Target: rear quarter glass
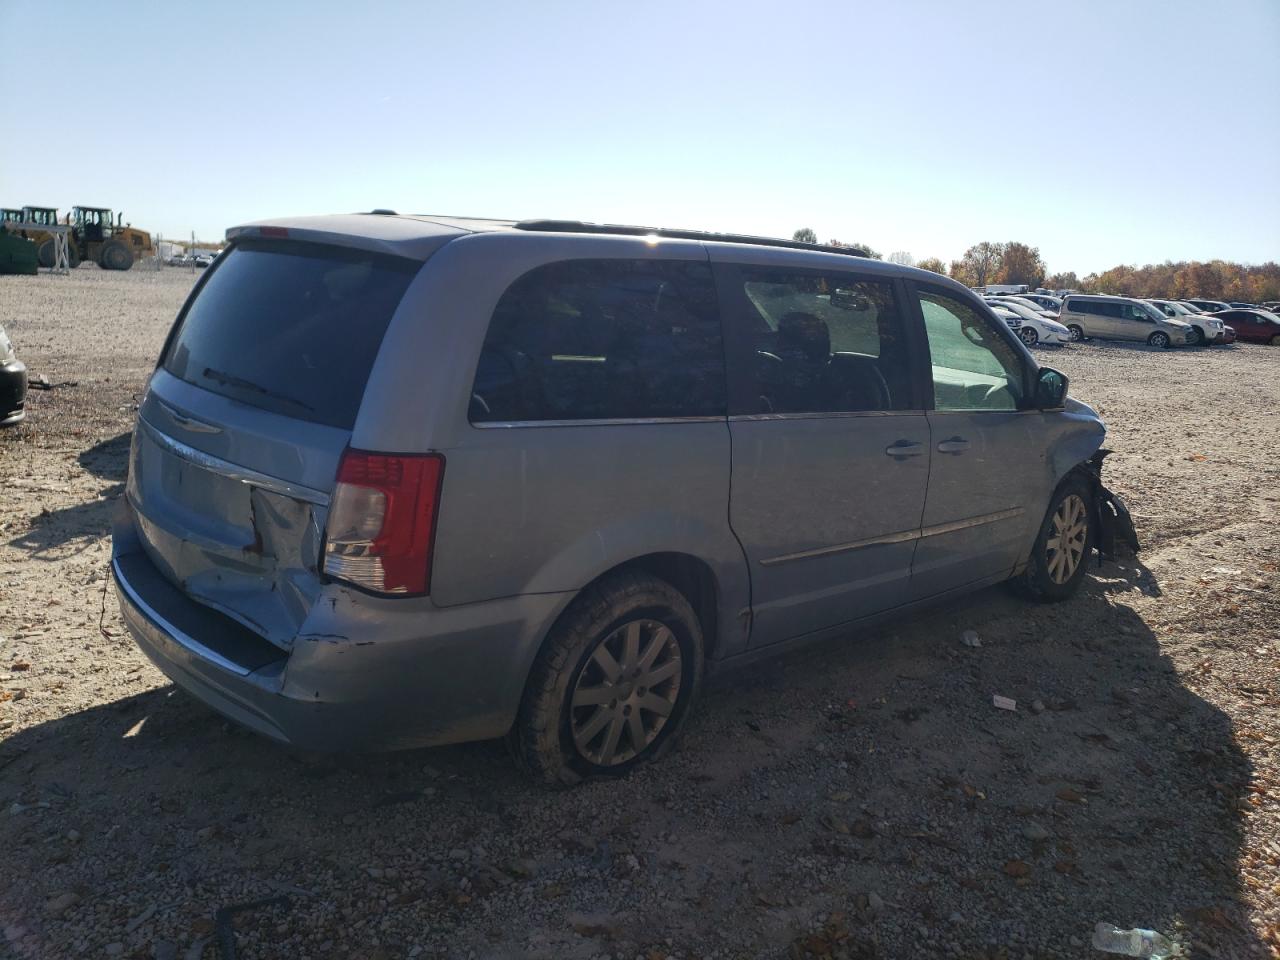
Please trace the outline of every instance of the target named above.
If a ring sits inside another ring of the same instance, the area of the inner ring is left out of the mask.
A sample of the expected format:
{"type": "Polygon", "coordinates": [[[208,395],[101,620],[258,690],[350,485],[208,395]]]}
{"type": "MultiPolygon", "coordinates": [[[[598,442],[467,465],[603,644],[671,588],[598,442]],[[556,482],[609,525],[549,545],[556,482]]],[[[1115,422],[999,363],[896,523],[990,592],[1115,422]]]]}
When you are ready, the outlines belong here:
{"type": "Polygon", "coordinates": [[[251,239],[237,242],[216,264],[178,320],[161,364],[167,372],[196,386],[271,412],[347,430],[352,429],[371,368],[391,319],[421,261],[382,254],[292,241],[251,239]]]}

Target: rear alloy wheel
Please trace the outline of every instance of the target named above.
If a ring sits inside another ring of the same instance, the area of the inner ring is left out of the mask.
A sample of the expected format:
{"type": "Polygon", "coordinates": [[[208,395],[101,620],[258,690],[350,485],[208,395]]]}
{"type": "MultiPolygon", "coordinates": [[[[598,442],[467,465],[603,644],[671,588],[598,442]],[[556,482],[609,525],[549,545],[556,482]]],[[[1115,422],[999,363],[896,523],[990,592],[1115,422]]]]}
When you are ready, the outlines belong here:
{"type": "Polygon", "coordinates": [[[1041,602],[1055,602],[1067,599],[1077,591],[1084,578],[1094,539],[1092,516],[1094,495],[1092,486],[1085,477],[1075,473],[1066,479],[1054,493],[1032,550],[1026,570],[1013,582],[1022,594],[1041,602]]]}
{"type": "Polygon", "coordinates": [[[688,715],[700,687],[704,667],[703,636],[697,617],[684,595],[664,581],[640,573],[625,573],[602,580],[578,597],[549,634],[533,666],[509,741],[517,760],[533,777],[549,786],[570,786],[588,778],[621,776],[639,764],[659,757],[671,746],[688,715]]]}
{"type": "Polygon", "coordinates": [[[133,256],[128,247],[118,241],[112,240],[105,245],[100,255],[99,263],[102,268],[113,270],[129,270],[133,264],[133,256]]]}
{"type": "Polygon", "coordinates": [[[1170,346],[1170,337],[1162,331],[1158,331],[1151,334],[1147,341],[1151,345],[1160,348],[1164,348],[1170,346]]]}
{"type": "Polygon", "coordinates": [[[1019,336],[1024,343],[1029,347],[1035,346],[1038,343],[1039,337],[1038,331],[1034,328],[1024,324],[1019,331],[1019,336]]]}
{"type": "Polygon", "coordinates": [[[1068,326],[1069,336],[1071,342],[1079,342],[1085,339],[1083,329],[1078,325],[1072,324],[1068,326]]]}

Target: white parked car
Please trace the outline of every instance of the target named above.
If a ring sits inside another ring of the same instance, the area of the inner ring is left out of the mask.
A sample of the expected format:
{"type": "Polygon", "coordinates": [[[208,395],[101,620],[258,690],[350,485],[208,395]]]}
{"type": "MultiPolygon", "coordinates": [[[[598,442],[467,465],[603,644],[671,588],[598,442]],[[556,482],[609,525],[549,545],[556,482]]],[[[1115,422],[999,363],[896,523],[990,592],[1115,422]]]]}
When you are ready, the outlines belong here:
{"type": "MultiPolygon", "coordinates": [[[[992,305],[992,309],[996,316],[1005,322],[1013,332],[1020,334],[1020,330],[1022,323],[1020,317],[1011,310],[1001,305],[992,305]]],[[[989,304],[992,302],[987,300],[989,304]]]]}
{"type": "Polygon", "coordinates": [[[1190,324],[1195,332],[1199,345],[1221,343],[1225,341],[1225,324],[1222,319],[1200,312],[1178,301],[1151,299],[1147,301],[1167,316],[1190,324]]]}
{"type": "Polygon", "coordinates": [[[1033,346],[1038,343],[1060,345],[1070,342],[1071,338],[1067,328],[1041,311],[1033,309],[1019,302],[1010,302],[1021,298],[1001,297],[987,297],[986,302],[993,307],[1013,313],[1021,321],[1019,327],[1014,330],[1026,345],[1033,346]]]}
{"type": "Polygon", "coordinates": [[[1034,304],[1040,309],[1056,317],[1060,313],[1062,304],[1062,298],[1049,294],[1028,293],[1019,296],[1018,299],[1030,302],[1034,304]]]}

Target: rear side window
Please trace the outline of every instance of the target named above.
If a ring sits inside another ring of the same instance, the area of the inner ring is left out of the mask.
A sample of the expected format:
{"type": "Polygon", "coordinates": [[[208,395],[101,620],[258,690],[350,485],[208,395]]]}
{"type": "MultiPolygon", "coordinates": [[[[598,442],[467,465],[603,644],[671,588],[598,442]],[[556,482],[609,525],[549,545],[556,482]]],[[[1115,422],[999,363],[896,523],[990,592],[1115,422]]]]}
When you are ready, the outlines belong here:
{"type": "Polygon", "coordinates": [[[798,272],[784,268],[745,267],[742,274],[747,313],[744,319],[755,346],[748,414],[823,413],[904,410],[912,406],[911,373],[901,311],[891,282],[838,273],[798,272]]]}
{"type": "Polygon", "coordinates": [[[289,242],[251,240],[238,243],[220,259],[181,318],[163,359],[162,368],[180,379],[235,400],[290,417],[346,429],[353,426],[372,365],[393,314],[420,262],[361,251],[289,242]]]}
{"type": "Polygon", "coordinates": [[[529,271],[508,288],[495,309],[477,367],[469,411],[473,423],[605,419],[645,419],[724,415],[726,409],[722,339],[716,294],[709,266],[704,262],[594,259],[557,262],[529,271]]]}

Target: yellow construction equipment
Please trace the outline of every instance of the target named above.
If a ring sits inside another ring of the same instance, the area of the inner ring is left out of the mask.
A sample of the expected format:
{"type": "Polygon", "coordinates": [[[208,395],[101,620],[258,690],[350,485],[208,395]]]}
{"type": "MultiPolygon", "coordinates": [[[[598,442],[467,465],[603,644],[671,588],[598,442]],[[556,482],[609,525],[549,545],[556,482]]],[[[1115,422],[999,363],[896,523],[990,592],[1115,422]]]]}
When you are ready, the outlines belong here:
{"type": "MultiPolygon", "coordinates": [[[[29,227],[20,231],[20,235],[34,242],[37,246],[40,267],[50,268],[55,265],[55,244],[52,233],[29,227]]],[[[59,222],[57,209],[27,205],[22,208],[20,219],[24,222],[57,226],[59,222]]],[[[69,236],[68,241],[68,265],[73,268],[79,265],[81,257],[76,245],[74,236],[69,236]]]]}
{"type": "Polygon", "coordinates": [[[70,217],[73,233],[73,247],[78,250],[72,257],[95,260],[103,269],[128,270],[136,260],[155,254],[150,233],[122,223],[123,214],[114,217],[111,209],[82,206],[74,206],[70,217]]]}

